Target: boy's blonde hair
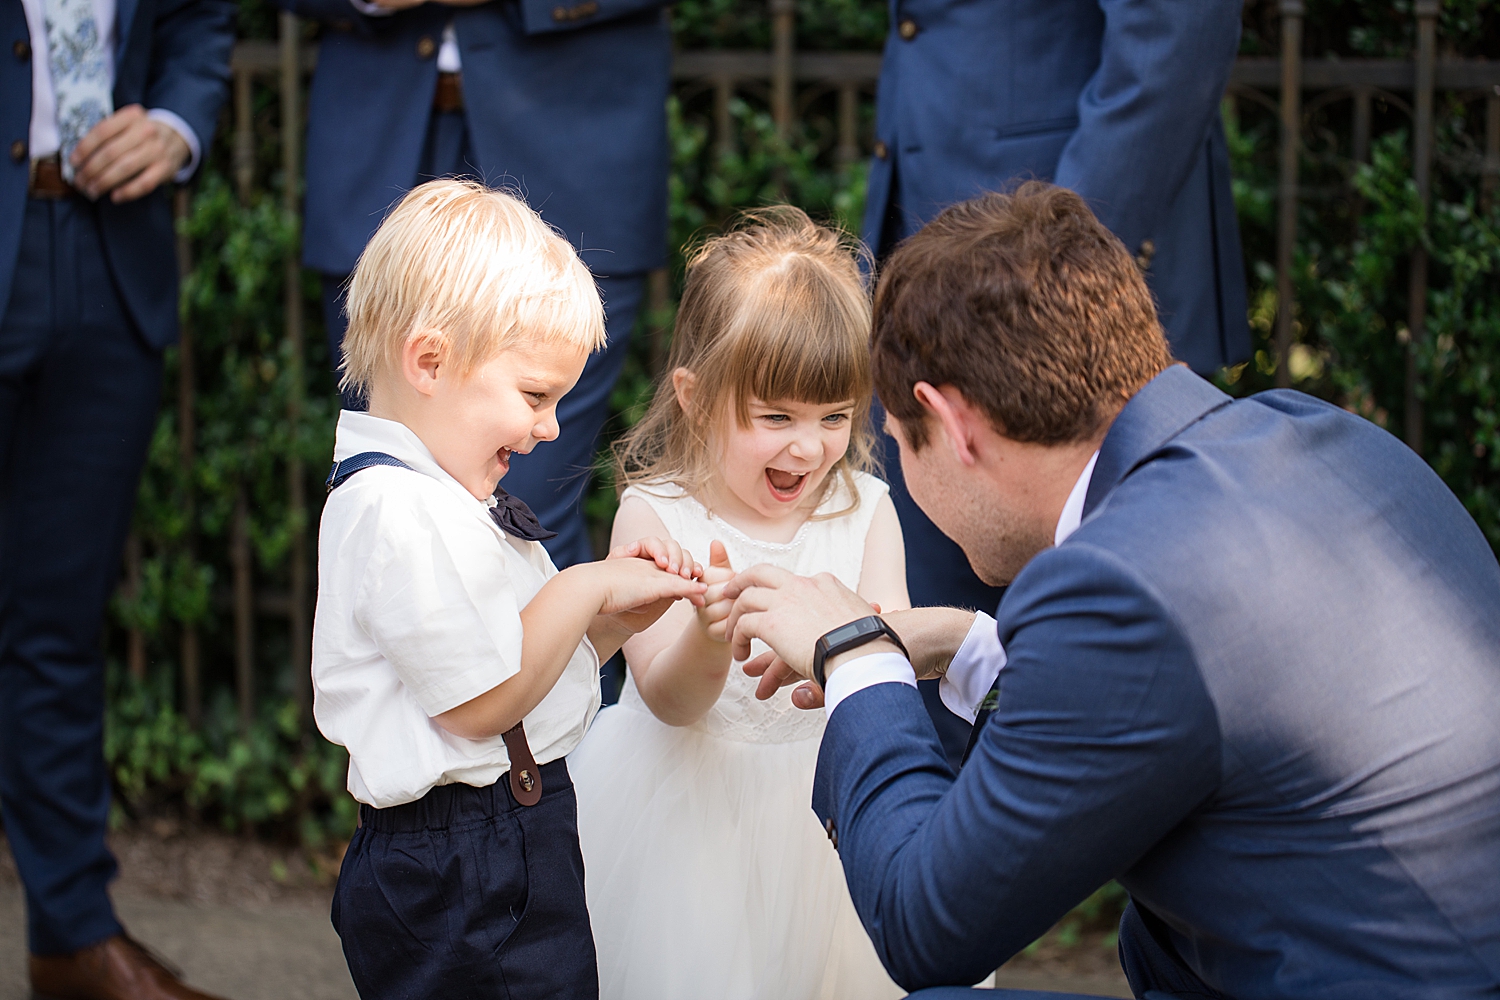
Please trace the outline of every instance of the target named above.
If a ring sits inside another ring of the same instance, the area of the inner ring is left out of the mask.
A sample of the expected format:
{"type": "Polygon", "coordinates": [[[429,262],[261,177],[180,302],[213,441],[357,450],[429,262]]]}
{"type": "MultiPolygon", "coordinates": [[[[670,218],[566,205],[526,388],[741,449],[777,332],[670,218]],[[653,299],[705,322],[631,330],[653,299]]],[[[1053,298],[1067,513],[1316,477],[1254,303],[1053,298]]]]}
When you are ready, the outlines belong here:
{"type": "Polygon", "coordinates": [[[750,399],[821,404],[853,401],[850,447],[825,480],[815,503],[821,504],[836,481],[846,484],[852,505],[819,517],[840,516],[859,504],[852,472],[873,470],[875,440],[869,417],[873,389],[869,348],[871,305],[859,267],[860,245],[851,236],[815,223],[797,207],[778,206],[746,213],[737,228],[706,241],[688,256],[686,284],[677,316],[669,363],[645,417],[618,442],[614,450],[617,486],[669,482],[696,496],[702,494],[713,473],[711,429],[731,412],[742,427],[748,425],[750,399]],[[690,410],[679,406],[670,374],[679,367],[694,373],[690,410]]]}
{"type": "Polygon", "coordinates": [[[569,345],[591,351],[605,344],[603,308],[593,278],[572,247],[518,197],[466,180],[437,180],[420,185],[407,194],[381,224],[356,263],[348,293],[342,386],[367,397],[376,375],[398,369],[404,344],[413,333],[426,329],[440,330],[451,346],[452,361],[463,374],[523,338],[569,345]]]}

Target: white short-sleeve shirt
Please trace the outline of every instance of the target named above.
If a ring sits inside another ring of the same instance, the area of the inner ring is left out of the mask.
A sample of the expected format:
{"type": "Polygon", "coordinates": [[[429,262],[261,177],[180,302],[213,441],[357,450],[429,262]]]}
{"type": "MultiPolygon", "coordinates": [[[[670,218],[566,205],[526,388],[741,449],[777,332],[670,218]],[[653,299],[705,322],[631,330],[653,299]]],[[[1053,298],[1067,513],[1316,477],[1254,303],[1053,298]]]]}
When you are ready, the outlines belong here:
{"type": "MultiPolygon", "coordinates": [[[[384,452],[412,468],[376,467],[357,472],[329,496],[322,515],[319,539],[319,588],[313,635],[314,716],[324,737],[350,751],[348,790],[358,801],[384,808],[419,799],[435,786],[454,782],[487,787],[508,770],[509,760],[501,737],[471,741],[446,732],[432,718],[491,689],[519,672],[522,646],[521,609],[557,571],[542,545],[505,534],[490,519],[486,505],[440,468],[415,433],[401,423],[350,410],[340,413],[334,456],[338,461],[363,452],[384,452]]],[[[578,744],[600,704],[599,657],[585,637],[547,697],[524,719],[527,739],[538,764],[561,758],[578,744]]]]}

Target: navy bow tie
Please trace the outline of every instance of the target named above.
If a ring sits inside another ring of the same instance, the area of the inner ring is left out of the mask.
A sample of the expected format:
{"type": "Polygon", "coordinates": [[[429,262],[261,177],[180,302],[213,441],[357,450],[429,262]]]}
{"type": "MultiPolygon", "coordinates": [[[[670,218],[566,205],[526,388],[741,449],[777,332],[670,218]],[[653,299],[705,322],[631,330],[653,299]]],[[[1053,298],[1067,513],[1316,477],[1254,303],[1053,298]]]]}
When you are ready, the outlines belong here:
{"type": "MultiPolygon", "coordinates": [[[[497,486],[494,494],[495,506],[489,509],[489,515],[502,531],[527,541],[541,541],[556,537],[557,533],[544,528],[526,503],[497,486]]],[[[395,467],[410,470],[410,466],[395,457],[379,452],[365,452],[334,463],[326,482],[327,489],[330,493],[358,471],[377,466],[395,467]]]]}
{"type": "Polygon", "coordinates": [[[526,503],[497,486],[494,494],[495,506],[489,509],[490,516],[503,531],[524,540],[533,541],[541,541],[555,537],[557,533],[544,528],[526,503]]]}

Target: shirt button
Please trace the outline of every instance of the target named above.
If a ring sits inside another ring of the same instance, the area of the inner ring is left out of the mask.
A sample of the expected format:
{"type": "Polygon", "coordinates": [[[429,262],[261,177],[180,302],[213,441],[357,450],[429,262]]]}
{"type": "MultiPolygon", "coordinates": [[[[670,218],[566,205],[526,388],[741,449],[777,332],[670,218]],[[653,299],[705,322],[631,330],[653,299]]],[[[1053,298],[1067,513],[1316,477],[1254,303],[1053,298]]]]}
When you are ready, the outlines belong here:
{"type": "Polygon", "coordinates": [[[422,36],[418,41],[416,45],[416,53],[419,59],[427,59],[432,57],[437,50],[437,45],[433,38],[429,36],[422,36]]]}
{"type": "Polygon", "coordinates": [[[916,37],[919,32],[919,27],[915,21],[909,18],[901,21],[898,26],[898,33],[903,40],[910,41],[916,37]]]}
{"type": "Polygon", "coordinates": [[[13,45],[13,52],[17,59],[24,61],[29,61],[31,54],[31,48],[28,42],[24,40],[16,40],[13,45]]]}
{"type": "Polygon", "coordinates": [[[889,148],[885,142],[877,140],[874,146],[874,154],[877,159],[886,160],[889,156],[889,148]]]}
{"type": "Polygon", "coordinates": [[[838,850],[838,833],[833,819],[831,817],[824,822],[825,830],[833,848],[838,850]]]}
{"type": "Polygon", "coordinates": [[[28,149],[26,141],[17,139],[10,146],[10,155],[13,161],[19,163],[27,160],[28,149]]]}

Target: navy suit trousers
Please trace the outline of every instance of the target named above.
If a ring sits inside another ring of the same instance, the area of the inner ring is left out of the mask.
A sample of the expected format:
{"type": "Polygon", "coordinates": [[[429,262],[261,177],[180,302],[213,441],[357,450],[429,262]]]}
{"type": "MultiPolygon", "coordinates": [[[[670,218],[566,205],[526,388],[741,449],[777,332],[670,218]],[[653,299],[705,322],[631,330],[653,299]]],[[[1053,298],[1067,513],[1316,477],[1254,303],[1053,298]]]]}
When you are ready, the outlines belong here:
{"type": "Polygon", "coordinates": [[[439,785],[418,801],[383,809],[361,806],[361,825],[348,846],[337,884],[331,915],[361,1000],[440,998],[446,1000],[538,1000],[564,997],[585,1000],[599,996],[596,957],[585,897],[583,864],[577,835],[576,800],[564,759],[540,766],[543,794],[536,806],[521,807],[510,793],[508,775],[484,789],[462,784],[439,785]]]}
{"type": "Polygon", "coordinates": [[[26,890],[30,949],[39,954],[72,952],[120,931],[105,890],[117,867],[104,842],[111,793],[103,754],[104,666],[100,643],[104,609],[119,576],[121,552],[160,396],[161,358],[145,344],[129,319],[106,262],[94,207],[80,199],[28,202],[11,296],[0,324],[0,802],[7,836],[26,890]]]}
{"type": "MultiPolygon", "coordinates": [[[[525,500],[545,527],[559,534],[543,543],[559,569],[595,558],[581,506],[582,497],[590,481],[599,435],[609,412],[609,399],[626,361],[630,337],[643,298],[644,275],[595,276],[606,308],[607,345],[589,357],[578,383],[558,404],[559,439],[541,444],[529,455],[515,455],[503,485],[507,491],[525,500]]],[[[419,182],[445,176],[484,177],[468,135],[461,111],[432,115],[419,168],[419,182]]],[[[347,317],[343,309],[348,275],[323,275],[323,296],[330,357],[340,364],[347,317]]],[[[345,408],[364,409],[364,403],[346,393],[342,401],[345,408]]]]}

